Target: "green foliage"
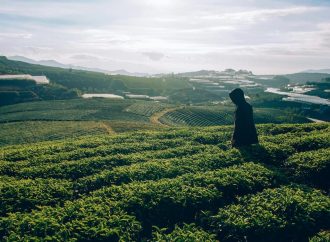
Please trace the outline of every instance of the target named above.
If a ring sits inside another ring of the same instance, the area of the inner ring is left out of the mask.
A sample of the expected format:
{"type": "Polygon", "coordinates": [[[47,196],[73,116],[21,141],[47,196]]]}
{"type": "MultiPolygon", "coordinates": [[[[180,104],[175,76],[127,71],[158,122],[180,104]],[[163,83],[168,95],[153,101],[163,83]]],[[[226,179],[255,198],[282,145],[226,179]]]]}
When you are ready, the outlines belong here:
{"type": "Polygon", "coordinates": [[[22,122],[18,122],[4,123],[0,124],[0,146],[19,144],[26,144],[38,142],[42,141],[46,141],[57,140],[67,138],[75,138],[81,136],[94,135],[107,134],[112,133],[112,129],[111,124],[107,122],[97,121],[24,121],[22,122]]]}
{"type": "Polygon", "coordinates": [[[299,152],[313,150],[318,149],[325,148],[329,147],[330,139],[329,133],[322,133],[320,134],[316,134],[305,136],[298,137],[288,140],[287,143],[291,146],[297,151],[299,152]]]}
{"type": "Polygon", "coordinates": [[[141,228],[140,223],[133,217],[121,211],[113,211],[113,205],[99,198],[91,198],[84,200],[79,200],[74,202],[66,202],[63,207],[44,207],[40,210],[33,211],[29,214],[19,213],[10,214],[6,217],[0,218],[0,235],[3,239],[11,241],[32,241],[30,240],[68,241],[136,241],[141,228]]]}
{"type": "Polygon", "coordinates": [[[44,101],[18,104],[13,106],[5,106],[0,108],[0,122],[26,121],[39,120],[56,121],[95,120],[113,120],[143,122],[148,122],[149,120],[147,117],[128,112],[125,109],[134,103],[134,101],[126,100],[111,100],[95,99],[91,100],[74,99],[70,100],[44,101]]]}
{"type": "MultiPolygon", "coordinates": [[[[168,125],[193,126],[205,126],[224,125],[233,124],[233,117],[234,109],[232,108],[221,106],[197,106],[195,107],[186,107],[178,109],[168,112],[160,118],[161,122],[168,125]]],[[[290,112],[278,109],[262,108],[254,108],[254,119],[256,123],[301,123],[308,122],[308,120],[301,116],[290,113],[290,112]]]]}
{"type": "Polygon", "coordinates": [[[153,78],[145,77],[135,77],[119,75],[110,75],[99,72],[85,71],[81,70],[65,69],[61,68],[30,64],[24,62],[8,60],[7,58],[0,56],[0,74],[20,74],[45,75],[52,82],[60,85],[68,89],[78,89],[83,92],[104,93],[111,93],[121,91],[130,91],[138,94],[159,95],[170,93],[174,90],[185,88],[189,86],[187,79],[178,77],[153,78]]]}
{"type": "Polygon", "coordinates": [[[329,242],[330,240],[330,231],[322,231],[320,232],[314,236],[308,241],[312,242],[329,242]]]}
{"type": "Polygon", "coordinates": [[[288,133],[295,135],[301,133],[314,131],[318,131],[323,130],[329,128],[329,125],[326,123],[319,123],[317,124],[310,124],[292,125],[288,125],[282,124],[284,125],[274,125],[270,128],[268,129],[267,134],[274,135],[276,135],[288,133]]]}
{"type": "Polygon", "coordinates": [[[36,82],[34,80],[24,79],[0,79],[0,88],[1,90],[8,89],[19,90],[29,88],[36,86],[36,82]]]}
{"type": "MultiPolygon", "coordinates": [[[[273,241],[306,241],[314,236],[319,239],[326,238],[326,231],[316,235],[319,231],[328,230],[330,218],[330,199],[328,195],[329,153],[329,123],[322,124],[282,125],[269,124],[257,125],[260,140],[260,144],[238,149],[229,146],[233,126],[168,128],[157,131],[144,131],[105,135],[92,135],[54,141],[12,146],[4,146],[0,150],[0,239],[6,241],[273,241]],[[324,190],[316,190],[311,187],[317,187],[324,190]],[[155,226],[162,228],[152,231],[155,226]],[[290,182],[300,183],[290,186],[290,182]]],[[[145,109],[141,105],[140,114],[146,117],[152,113],[146,105],[145,109]]],[[[135,104],[127,105],[119,102],[117,108],[121,110],[135,104]]],[[[37,103],[26,107],[31,111],[40,108],[37,103]]],[[[3,113],[9,113],[10,109],[3,107],[3,113]]],[[[56,108],[62,106],[60,101],[56,108]]]]}
{"type": "Polygon", "coordinates": [[[38,205],[55,205],[65,200],[71,199],[73,195],[72,183],[68,181],[64,180],[46,179],[40,179],[40,178],[32,180],[30,179],[24,179],[18,180],[13,178],[5,177],[1,177],[0,182],[0,214],[3,215],[9,212],[20,211],[27,211],[34,208],[38,205]]]}
{"type": "Polygon", "coordinates": [[[153,101],[147,102],[143,102],[139,101],[135,103],[128,107],[127,107],[125,111],[139,115],[149,117],[153,114],[161,111],[168,107],[170,107],[171,106],[163,103],[151,102],[153,101]]]}
{"type": "Polygon", "coordinates": [[[232,201],[236,195],[257,191],[265,187],[273,186],[276,182],[276,174],[262,166],[250,163],[239,166],[235,166],[218,170],[184,175],[175,179],[162,179],[158,181],[133,182],[119,186],[113,186],[101,189],[93,193],[94,196],[98,196],[105,197],[114,201],[118,202],[118,206],[124,210],[137,216],[139,220],[143,221],[144,227],[148,228],[151,224],[159,226],[167,226],[181,220],[188,221],[192,219],[200,209],[210,209],[214,206],[232,201]]]}
{"type": "Polygon", "coordinates": [[[32,101],[43,100],[68,99],[77,98],[79,93],[76,89],[69,89],[61,85],[52,83],[47,85],[37,85],[34,80],[24,79],[0,79],[0,106],[24,102],[28,102],[32,101]]]}
{"type": "Polygon", "coordinates": [[[323,187],[326,189],[330,187],[329,175],[330,173],[330,148],[321,149],[310,151],[297,153],[292,156],[285,162],[285,167],[289,168],[289,172],[300,182],[305,182],[315,184],[323,187]]]}
{"type": "Polygon", "coordinates": [[[211,234],[198,227],[194,224],[184,224],[183,228],[176,226],[175,225],[175,229],[171,232],[166,234],[166,228],[164,229],[160,229],[156,227],[155,226],[155,230],[153,233],[153,238],[149,241],[168,242],[211,242],[216,241],[216,236],[213,234],[211,234]]]}
{"type": "Polygon", "coordinates": [[[283,241],[299,241],[308,236],[323,228],[328,228],[330,219],[330,198],[317,190],[302,186],[284,186],[276,189],[267,189],[260,193],[240,198],[238,204],[230,205],[219,210],[218,214],[213,217],[212,220],[214,231],[218,233],[220,237],[231,240],[241,241],[245,238],[252,241],[264,241],[267,237],[267,241],[278,241],[278,237],[283,241]]]}
{"type": "Polygon", "coordinates": [[[39,99],[37,95],[33,92],[29,91],[0,91],[0,106],[13,104],[21,102],[24,102],[35,101],[39,99]]]}
{"type": "Polygon", "coordinates": [[[322,98],[328,98],[330,97],[330,93],[326,91],[330,89],[330,78],[326,78],[321,82],[308,82],[307,85],[311,85],[316,89],[307,92],[306,94],[311,95],[318,96],[322,98]]]}
{"type": "Polygon", "coordinates": [[[214,111],[202,108],[191,108],[190,107],[186,108],[180,109],[166,113],[160,120],[162,123],[169,124],[181,125],[198,126],[206,126],[226,124],[232,123],[233,120],[231,115],[226,111],[221,113],[214,111]]]}
{"type": "Polygon", "coordinates": [[[75,189],[79,191],[88,192],[107,185],[127,183],[134,181],[158,180],[164,178],[173,178],[184,174],[208,171],[228,167],[235,164],[239,164],[244,162],[244,160],[237,151],[223,152],[215,147],[215,148],[208,150],[198,149],[198,147],[190,152],[186,151],[185,156],[190,155],[192,156],[185,157],[181,157],[182,155],[168,153],[165,159],[163,150],[160,155],[156,154],[150,156],[150,161],[141,162],[129,165],[116,167],[109,171],[104,171],[91,176],[89,176],[79,179],[75,183],[75,189]],[[202,153],[200,154],[193,155],[193,153],[200,151],[202,153]],[[157,162],[154,160],[161,158],[163,159],[157,162]]]}
{"type": "Polygon", "coordinates": [[[272,87],[279,87],[279,88],[287,85],[288,83],[289,85],[290,79],[286,76],[275,76],[271,79],[266,79],[252,78],[248,78],[259,84],[261,84],[265,86],[272,87]]]}
{"type": "Polygon", "coordinates": [[[174,103],[182,103],[186,104],[195,103],[200,103],[212,101],[217,101],[221,100],[221,96],[212,93],[206,90],[200,89],[193,89],[189,86],[186,87],[186,88],[178,90],[171,92],[169,96],[169,100],[174,103]]]}
{"type": "Polygon", "coordinates": [[[330,74],[322,73],[296,73],[294,74],[290,74],[286,75],[287,79],[288,77],[292,83],[298,83],[303,84],[309,82],[319,82],[326,78],[329,78],[330,76],[330,74]]]}
{"type": "Polygon", "coordinates": [[[162,150],[168,148],[174,147],[183,143],[182,141],[170,140],[164,140],[157,143],[136,143],[124,145],[100,146],[96,148],[79,149],[67,152],[60,153],[56,155],[46,157],[42,155],[40,157],[36,157],[30,161],[23,161],[25,158],[23,153],[6,153],[4,159],[8,160],[0,165],[0,174],[7,175],[14,175],[19,177],[30,178],[42,177],[43,178],[58,178],[75,179],[95,173],[104,169],[109,169],[121,165],[130,164],[139,160],[139,156],[133,155],[131,154],[149,150],[162,150]],[[14,165],[13,162],[17,162],[14,165]]]}

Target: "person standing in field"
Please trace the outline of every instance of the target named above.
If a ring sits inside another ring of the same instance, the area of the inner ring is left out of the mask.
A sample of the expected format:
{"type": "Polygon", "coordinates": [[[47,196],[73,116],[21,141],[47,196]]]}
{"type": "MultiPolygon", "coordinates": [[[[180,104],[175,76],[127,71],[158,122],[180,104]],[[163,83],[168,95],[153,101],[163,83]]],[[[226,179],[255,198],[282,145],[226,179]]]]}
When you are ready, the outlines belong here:
{"type": "Polygon", "coordinates": [[[232,147],[239,147],[258,143],[258,137],[256,129],[253,118],[253,110],[251,104],[247,103],[245,99],[243,90],[239,88],[235,88],[229,95],[232,101],[236,106],[235,114],[234,119],[234,132],[232,138],[232,147]]]}

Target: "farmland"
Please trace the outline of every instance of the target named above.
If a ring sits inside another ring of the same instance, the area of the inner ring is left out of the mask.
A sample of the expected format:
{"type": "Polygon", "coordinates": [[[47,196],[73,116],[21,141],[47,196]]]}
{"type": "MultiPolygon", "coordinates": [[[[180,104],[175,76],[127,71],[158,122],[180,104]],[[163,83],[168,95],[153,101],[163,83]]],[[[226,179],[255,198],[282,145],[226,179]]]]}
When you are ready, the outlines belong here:
{"type": "MultiPolygon", "coordinates": [[[[122,132],[144,130],[155,130],[163,128],[166,126],[172,127],[183,126],[203,126],[226,125],[233,123],[233,116],[234,108],[220,105],[206,106],[188,106],[176,105],[151,101],[134,100],[82,99],[73,99],[69,100],[60,100],[29,102],[4,106],[0,107],[0,146],[15,144],[20,144],[56,140],[64,138],[72,138],[89,135],[121,133],[122,132]]],[[[256,123],[297,123],[308,122],[308,120],[300,116],[282,110],[265,108],[255,108],[255,119],[256,123]]]]}
{"type": "Polygon", "coordinates": [[[260,144],[238,149],[231,147],[231,140],[234,107],[228,100],[228,91],[243,82],[212,79],[226,84],[227,92],[220,86],[214,93],[209,80],[190,78],[190,74],[147,77],[112,76],[101,73],[32,65],[0,58],[0,72],[4,74],[15,74],[28,73],[36,75],[45,74],[50,81],[49,86],[37,86],[25,81],[2,81],[3,95],[0,111],[0,236],[3,241],[218,241],[283,241],[329,241],[330,221],[329,175],[330,171],[330,123],[309,123],[309,113],[317,112],[326,117],[328,110],[324,107],[307,107],[297,103],[287,104],[276,94],[264,94],[258,85],[246,89],[254,109],[254,117],[259,135],[260,144]],[[126,94],[133,96],[137,94],[167,96],[161,102],[129,99],[126,94]],[[119,100],[95,98],[81,99],[83,93],[95,93],[102,96],[110,93],[125,97],[119,100]],[[13,97],[13,102],[7,102],[8,95],[13,97]]]}
{"type": "Polygon", "coordinates": [[[166,108],[168,105],[163,103],[128,100],[112,100],[94,99],[90,100],[76,99],[71,100],[66,100],[44,101],[23,103],[0,107],[0,146],[15,144],[33,143],[39,141],[48,141],[66,138],[72,138],[89,135],[120,133],[130,131],[159,129],[161,126],[153,124],[149,120],[151,115],[166,108]]]}
{"type": "Polygon", "coordinates": [[[0,151],[0,198],[1,204],[0,235],[2,240],[15,241],[47,240],[54,241],[86,241],[91,240],[108,241],[278,241],[278,237],[283,241],[327,241],[321,239],[329,237],[330,205],[328,176],[330,169],[330,125],[326,123],[318,124],[267,124],[257,125],[260,141],[259,145],[238,149],[230,148],[231,126],[222,126],[183,128],[176,127],[153,131],[126,132],[118,134],[105,135],[96,133],[87,136],[28,144],[2,147],[0,151]]]}
{"type": "MultiPolygon", "coordinates": [[[[153,114],[161,112],[166,109],[171,110],[170,112],[166,112],[160,117],[160,121],[165,124],[177,126],[178,125],[205,126],[231,124],[233,120],[234,107],[230,106],[217,105],[209,106],[193,106],[173,105],[151,101],[123,100],[91,99],[92,100],[76,99],[69,100],[61,100],[30,102],[0,107],[0,123],[27,121],[94,121],[98,120],[148,122],[150,118],[153,114]]],[[[256,123],[300,123],[307,122],[307,119],[289,112],[277,109],[263,108],[255,108],[255,119],[256,123]]]]}
{"type": "Polygon", "coordinates": [[[65,138],[73,138],[92,135],[103,134],[110,134],[132,131],[157,130],[163,127],[155,124],[143,122],[113,120],[111,121],[25,121],[4,123],[0,123],[0,146],[3,146],[17,144],[25,144],[34,143],[40,141],[48,141],[57,140],[65,138]]]}
{"type": "MultiPolygon", "coordinates": [[[[227,125],[233,123],[233,117],[234,107],[219,106],[212,106],[193,106],[181,108],[168,112],[161,117],[160,118],[160,122],[169,125],[199,126],[227,125]]],[[[254,108],[254,119],[256,123],[304,123],[308,121],[307,119],[301,116],[285,111],[279,109],[263,108],[254,108]]]]}

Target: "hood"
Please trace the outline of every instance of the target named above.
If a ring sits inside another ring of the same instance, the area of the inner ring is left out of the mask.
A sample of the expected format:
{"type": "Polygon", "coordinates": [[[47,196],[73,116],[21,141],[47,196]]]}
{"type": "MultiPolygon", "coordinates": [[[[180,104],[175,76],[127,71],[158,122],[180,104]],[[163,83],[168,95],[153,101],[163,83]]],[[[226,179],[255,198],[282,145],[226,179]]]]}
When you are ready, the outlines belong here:
{"type": "Polygon", "coordinates": [[[245,103],[246,101],[245,99],[243,90],[239,88],[237,88],[233,90],[229,95],[231,99],[234,104],[239,105],[245,103]]]}

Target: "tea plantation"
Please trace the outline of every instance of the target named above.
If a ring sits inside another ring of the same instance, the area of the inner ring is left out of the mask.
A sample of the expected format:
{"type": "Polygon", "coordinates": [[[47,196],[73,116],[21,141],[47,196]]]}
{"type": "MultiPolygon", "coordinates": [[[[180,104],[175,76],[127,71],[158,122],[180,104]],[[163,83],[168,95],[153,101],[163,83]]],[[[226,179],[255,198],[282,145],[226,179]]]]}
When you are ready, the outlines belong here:
{"type": "Polygon", "coordinates": [[[3,146],[0,150],[0,236],[2,241],[315,241],[329,241],[330,233],[330,199],[329,195],[330,179],[330,123],[315,124],[271,124],[257,125],[261,144],[239,149],[231,148],[230,141],[232,126],[173,128],[165,128],[160,131],[139,131],[108,135],[95,133],[89,136],[42,142],[26,145],[3,146]]]}
{"type": "MultiPolygon", "coordinates": [[[[168,112],[160,118],[160,122],[167,125],[178,126],[176,125],[187,126],[207,126],[224,125],[228,125],[233,123],[233,117],[234,107],[216,106],[194,106],[188,107],[178,108],[175,110],[168,112]]],[[[279,109],[265,108],[254,108],[254,119],[256,123],[305,123],[309,121],[308,119],[302,116],[283,110],[279,109]]]]}

